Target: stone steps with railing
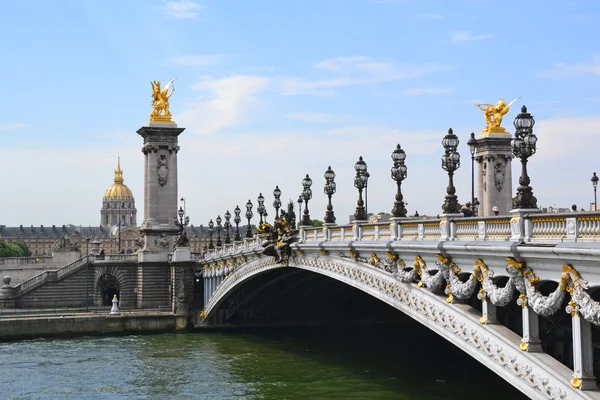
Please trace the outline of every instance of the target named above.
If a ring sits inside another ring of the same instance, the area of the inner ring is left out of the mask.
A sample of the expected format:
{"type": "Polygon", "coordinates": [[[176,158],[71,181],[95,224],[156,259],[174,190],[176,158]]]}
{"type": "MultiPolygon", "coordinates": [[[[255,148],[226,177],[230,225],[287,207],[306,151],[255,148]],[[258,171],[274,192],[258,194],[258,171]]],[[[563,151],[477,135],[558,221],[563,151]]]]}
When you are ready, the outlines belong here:
{"type": "MultiPolygon", "coordinates": [[[[13,293],[16,295],[21,296],[42,285],[47,282],[55,282],[63,279],[87,265],[88,257],[82,257],[57,270],[51,270],[45,271],[25,281],[18,285],[14,286],[13,293]]],[[[93,263],[93,256],[89,256],[89,261],[93,263]]]]}

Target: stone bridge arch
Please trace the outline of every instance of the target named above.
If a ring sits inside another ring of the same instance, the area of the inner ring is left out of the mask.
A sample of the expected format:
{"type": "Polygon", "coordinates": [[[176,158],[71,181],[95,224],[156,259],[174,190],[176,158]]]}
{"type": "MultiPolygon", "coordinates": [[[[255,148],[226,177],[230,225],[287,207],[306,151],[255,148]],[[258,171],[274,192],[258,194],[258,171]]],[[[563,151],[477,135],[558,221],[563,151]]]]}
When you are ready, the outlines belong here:
{"type": "Polygon", "coordinates": [[[116,295],[122,305],[125,290],[131,286],[131,279],[127,270],[118,266],[106,266],[96,267],[94,271],[94,282],[92,300],[91,304],[97,307],[104,307],[111,306],[113,296],[116,295]]]}
{"type": "MultiPolygon", "coordinates": [[[[299,255],[291,259],[288,266],[276,264],[272,258],[261,257],[244,263],[228,275],[219,285],[209,300],[201,317],[200,324],[209,324],[219,306],[236,290],[254,278],[273,270],[287,268],[314,272],[351,286],[385,303],[415,320],[464,351],[530,397],[552,399],[590,398],[583,392],[574,389],[568,384],[572,371],[545,353],[532,353],[519,350],[521,336],[501,325],[484,325],[480,323],[480,315],[473,313],[466,304],[449,304],[445,298],[417,285],[403,283],[383,271],[369,265],[359,264],[350,259],[333,258],[326,255],[299,255]]],[[[215,273],[207,271],[205,276],[215,273]]]]}

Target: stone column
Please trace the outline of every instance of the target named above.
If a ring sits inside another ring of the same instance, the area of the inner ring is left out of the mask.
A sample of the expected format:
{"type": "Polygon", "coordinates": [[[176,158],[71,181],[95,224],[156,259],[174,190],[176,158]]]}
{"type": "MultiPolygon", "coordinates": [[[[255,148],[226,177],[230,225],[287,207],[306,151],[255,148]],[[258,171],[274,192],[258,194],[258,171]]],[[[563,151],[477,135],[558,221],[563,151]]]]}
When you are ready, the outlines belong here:
{"type": "Polygon", "coordinates": [[[498,207],[500,215],[507,215],[512,208],[512,175],[511,162],[513,157],[511,144],[512,136],[507,132],[502,133],[498,132],[487,133],[483,132],[477,138],[478,145],[476,155],[476,159],[478,166],[477,189],[477,197],[480,203],[478,211],[478,216],[489,216],[493,215],[492,210],[494,206],[498,207]]]}
{"type": "Polygon", "coordinates": [[[166,124],[150,122],[148,126],[144,126],[136,132],[144,138],[144,144],[142,150],[145,156],[144,183],[144,219],[139,230],[144,237],[144,247],[138,254],[139,262],[167,261],[169,252],[173,249],[174,238],[180,231],[174,223],[174,218],[177,214],[178,197],[177,192],[177,170],[178,136],[185,128],[177,128],[177,124],[171,123],[166,124]]]}

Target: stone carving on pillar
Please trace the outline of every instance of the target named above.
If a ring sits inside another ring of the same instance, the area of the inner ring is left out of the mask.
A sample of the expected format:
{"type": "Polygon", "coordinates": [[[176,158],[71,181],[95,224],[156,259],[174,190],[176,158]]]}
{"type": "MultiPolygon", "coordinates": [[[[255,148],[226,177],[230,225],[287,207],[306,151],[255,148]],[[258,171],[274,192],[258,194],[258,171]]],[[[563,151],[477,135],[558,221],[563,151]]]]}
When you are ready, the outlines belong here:
{"type": "Polygon", "coordinates": [[[166,233],[162,232],[160,236],[155,238],[155,246],[164,249],[168,249],[172,246],[169,246],[169,239],[166,234],[166,233]]]}
{"type": "Polygon", "coordinates": [[[161,186],[165,186],[167,182],[168,170],[168,163],[167,156],[164,154],[160,154],[158,158],[157,167],[157,169],[158,181],[161,186]]]}
{"type": "Polygon", "coordinates": [[[487,190],[487,183],[486,179],[487,173],[487,160],[484,158],[482,162],[482,183],[483,191],[486,192],[487,190]]]}
{"type": "Polygon", "coordinates": [[[505,169],[505,164],[500,161],[496,161],[494,165],[494,179],[495,187],[498,192],[501,192],[503,188],[504,183],[505,169]]]}

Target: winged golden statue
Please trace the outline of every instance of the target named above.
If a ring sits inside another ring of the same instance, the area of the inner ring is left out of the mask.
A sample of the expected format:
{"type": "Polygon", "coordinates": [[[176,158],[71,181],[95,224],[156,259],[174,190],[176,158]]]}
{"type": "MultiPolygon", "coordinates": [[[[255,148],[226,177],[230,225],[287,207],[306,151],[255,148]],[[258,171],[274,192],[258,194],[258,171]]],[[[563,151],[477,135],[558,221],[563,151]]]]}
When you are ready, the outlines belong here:
{"type": "Polygon", "coordinates": [[[169,81],[165,87],[161,89],[161,83],[157,81],[150,82],[152,89],[152,110],[149,116],[151,122],[169,123],[174,123],[171,119],[172,114],[169,110],[169,99],[175,90],[174,87],[174,82],[176,78],[169,81]]]}
{"type": "Polygon", "coordinates": [[[492,104],[476,104],[474,105],[484,112],[484,118],[486,122],[486,126],[483,130],[484,133],[507,133],[505,129],[501,125],[503,116],[509,112],[510,106],[520,98],[520,96],[509,103],[506,103],[503,98],[499,100],[496,105],[492,104]]]}

